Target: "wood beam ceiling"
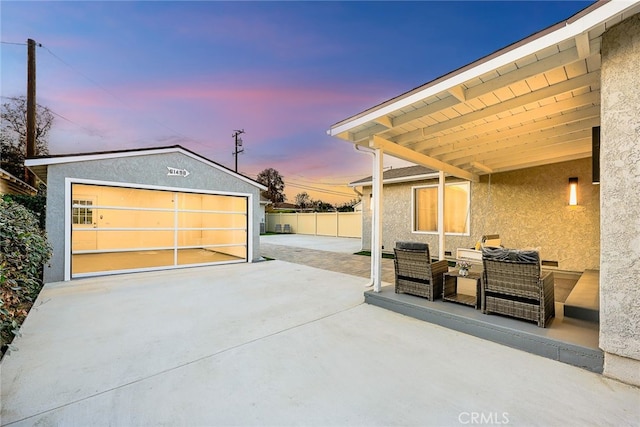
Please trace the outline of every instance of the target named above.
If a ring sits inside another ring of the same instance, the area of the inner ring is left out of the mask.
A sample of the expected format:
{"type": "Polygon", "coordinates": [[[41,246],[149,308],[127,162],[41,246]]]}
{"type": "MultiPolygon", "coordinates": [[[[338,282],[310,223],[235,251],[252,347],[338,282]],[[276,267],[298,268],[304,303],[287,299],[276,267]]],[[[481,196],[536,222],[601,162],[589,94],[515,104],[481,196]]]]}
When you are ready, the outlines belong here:
{"type": "Polygon", "coordinates": [[[519,159],[528,159],[534,154],[542,154],[549,159],[564,156],[566,151],[572,152],[577,147],[584,148],[586,144],[590,144],[591,138],[590,131],[574,135],[565,135],[547,140],[533,142],[526,144],[515,146],[497,148],[496,150],[477,156],[461,157],[448,164],[461,168],[465,165],[471,165],[472,162],[478,161],[487,166],[493,168],[499,167],[502,162],[515,161],[519,159]],[[587,132],[589,135],[585,136],[587,132]]]}
{"type": "Polygon", "coordinates": [[[591,129],[599,124],[599,118],[595,117],[586,120],[573,123],[569,125],[562,125],[535,132],[504,139],[486,138],[479,140],[474,145],[459,149],[453,149],[440,156],[431,156],[446,162],[469,162],[473,160],[483,160],[488,158],[492,152],[522,145],[539,143],[552,144],[554,140],[563,141],[569,136],[576,139],[584,138],[591,135],[591,129]]]}
{"type": "Polygon", "coordinates": [[[593,118],[599,119],[600,113],[600,106],[595,106],[590,108],[571,112],[538,122],[534,122],[514,128],[503,130],[499,132],[489,133],[481,137],[472,133],[470,139],[460,139],[454,138],[447,144],[428,150],[426,154],[436,157],[447,153],[453,150],[458,150],[471,147],[484,142],[490,142],[494,143],[505,139],[521,135],[555,127],[569,124],[573,122],[593,118]]]}
{"type": "MultiPolygon", "coordinates": [[[[353,142],[360,142],[374,135],[383,134],[394,127],[398,127],[404,124],[441,111],[461,103],[466,102],[491,93],[495,91],[544,73],[572,64],[577,61],[584,60],[584,41],[580,42],[582,51],[578,52],[578,47],[573,47],[558,53],[533,62],[480,84],[466,89],[462,86],[453,87],[448,91],[451,96],[441,98],[429,104],[395,117],[383,116],[375,121],[377,125],[353,134],[353,142]]],[[[390,140],[404,144],[413,137],[421,138],[417,130],[398,140],[389,138],[390,140]]],[[[588,44],[588,56],[598,54],[599,46],[588,44]]],[[[599,75],[589,74],[596,82],[599,75]]],[[[576,84],[583,84],[585,80],[578,80],[576,84]]],[[[568,82],[575,80],[570,78],[568,82]]],[[[572,85],[567,82],[567,86],[572,85]]]]}
{"type": "Polygon", "coordinates": [[[541,150],[538,152],[531,152],[528,156],[511,159],[506,159],[502,161],[491,164],[495,172],[507,170],[519,169],[529,167],[578,159],[583,158],[591,157],[591,144],[590,139],[580,144],[575,144],[554,156],[549,156],[548,150],[541,150]]]}
{"type": "Polygon", "coordinates": [[[600,42],[596,39],[591,41],[587,32],[574,37],[575,46],[565,49],[560,44],[538,55],[524,58],[507,67],[450,88],[394,112],[379,117],[359,127],[357,132],[348,134],[349,141],[381,149],[390,155],[459,177],[474,181],[479,178],[475,172],[491,173],[586,157],[590,156],[590,131],[600,123],[600,70],[593,60],[599,57],[600,42]]]}
{"type": "Polygon", "coordinates": [[[404,145],[428,135],[443,131],[505,112],[515,108],[534,103],[592,85],[595,82],[599,81],[600,72],[596,71],[546,87],[542,89],[520,96],[468,114],[427,127],[408,132],[390,140],[404,145]]]}
{"type": "MultiPolygon", "coordinates": [[[[464,129],[457,132],[431,138],[420,142],[410,148],[420,152],[427,152],[432,148],[441,147],[471,138],[476,138],[481,135],[490,134],[501,132],[513,134],[517,134],[522,132],[517,128],[524,127],[521,123],[526,123],[540,121],[542,126],[550,127],[544,124],[545,119],[551,116],[556,116],[560,113],[567,112],[580,108],[599,104],[600,100],[600,96],[599,92],[591,92],[580,96],[567,99],[563,101],[504,118],[480,125],[464,129]]],[[[586,116],[593,113],[593,108],[584,108],[584,111],[578,110],[571,117],[574,121],[582,119],[586,116]]],[[[428,155],[435,155],[433,151],[428,155]]]]}
{"type": "Polygon", "coordinates": [[[436,159],[429,157],[384,139],[378,136],[373,136],[369,142],[370,148],[381,149],[384,153],[389,154],[397,158],[415,163],[435,170],[442,171],[450,175],[471,181],[478,182],[479,178],[477,175],[462,169],[453,166],[436,159]]]}

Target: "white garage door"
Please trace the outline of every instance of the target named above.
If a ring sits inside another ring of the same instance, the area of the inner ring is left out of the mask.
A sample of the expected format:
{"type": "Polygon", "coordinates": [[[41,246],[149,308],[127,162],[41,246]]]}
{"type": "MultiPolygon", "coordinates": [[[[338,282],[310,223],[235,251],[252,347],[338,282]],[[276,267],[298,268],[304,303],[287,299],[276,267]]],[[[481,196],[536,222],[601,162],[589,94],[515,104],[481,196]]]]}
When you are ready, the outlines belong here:
{"type": "Polygon", "coordinates": [[[71,187],[71,276],[76,277],[130,271],[142,271],[192,265],[202,265],[246,261],[248,256],[248,198],[244,196],[193,193],[159,190],[116,187],[73,183],[71,187]]]}

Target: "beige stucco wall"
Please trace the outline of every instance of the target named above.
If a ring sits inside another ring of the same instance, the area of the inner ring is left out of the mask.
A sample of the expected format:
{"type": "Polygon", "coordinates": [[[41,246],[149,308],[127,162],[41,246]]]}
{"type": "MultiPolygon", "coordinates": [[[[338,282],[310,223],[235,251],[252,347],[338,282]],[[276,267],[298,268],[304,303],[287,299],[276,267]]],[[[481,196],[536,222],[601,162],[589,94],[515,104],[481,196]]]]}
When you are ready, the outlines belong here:
{"type": "Polygon", "coordinates": [[[600,322],[600,346],[605,352],[604,374],[640,386],[640,125],[640,15],[635,15],[610,29],[603,35],[601,87],[601,180],[602,184],[601,221],[600,322]]]}
{"type": "MultiPolygon", "coordinates": [[[[599,186],[591,184],[591,158],[490,175],[491,185],[488,175],[481,177],[480,183],[471,183],[471,219],[469,236],[445,236],[445,251],[450,251],[454,255],[458,247],[473,247],[483,234],[500,234],[504,246],[512,248],[539,247],[542,259],[558,262],[559,270],[580,271],[599,268],[600,261],[599,224],[599,186]],[[579,177],[579,207],[568,207],[568,177],[579,177]]],[[[384,186],[383,231],[384,251],[391,251],[396,241],[404,240],[419,241],[429,243],[432,254],[438,254],[438,235],[412,233],[411,214],[411,187],[427,183],[423,181],[401,184],[388,184],[384,186]]],[[[363,248],[370,248],[371,222],[371,212],[369,205],[371,187],[364,188],[363,233],[363,248]]]]}

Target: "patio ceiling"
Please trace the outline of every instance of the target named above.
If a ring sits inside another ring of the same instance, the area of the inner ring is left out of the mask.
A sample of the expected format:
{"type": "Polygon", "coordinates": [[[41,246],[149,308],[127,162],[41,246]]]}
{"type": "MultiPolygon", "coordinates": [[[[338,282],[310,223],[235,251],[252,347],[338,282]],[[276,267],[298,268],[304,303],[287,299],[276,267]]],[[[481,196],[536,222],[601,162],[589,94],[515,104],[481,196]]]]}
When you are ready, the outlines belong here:
{"type": "Polygon", "coordinates": [[[591,157],[591,142],[592,128],[600,125],[600,99],[601,37],[607,29],[640,11],[640,1],[596,3],[568,19],[455,71],[332,126],[327,133],[355,144],[382,149],[385,153],[460,177],[476,181],[480,175],[591,157]]]}

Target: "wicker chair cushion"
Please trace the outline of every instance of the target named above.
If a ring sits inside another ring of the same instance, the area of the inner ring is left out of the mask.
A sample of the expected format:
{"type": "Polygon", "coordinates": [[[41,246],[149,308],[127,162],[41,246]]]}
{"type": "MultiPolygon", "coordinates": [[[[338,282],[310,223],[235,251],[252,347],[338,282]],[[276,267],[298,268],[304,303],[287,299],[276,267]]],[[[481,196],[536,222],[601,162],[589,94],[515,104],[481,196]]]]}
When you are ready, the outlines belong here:
{"type": "Polygon", "coordinates": [[[419,242],[399,241],[400,242],[396,242],[396,248],[400,249],[424,251],[429,249],[429,248],[428,244],[419,242]]]}
{"type": "Polygon", "coordinates": [[[509,261],[530,264],[540,264],[539,252],[534,250],[523,250],[509,249],[490,247],[486,247],[482,249],[483,259],[498,261],[509,261]]]}

